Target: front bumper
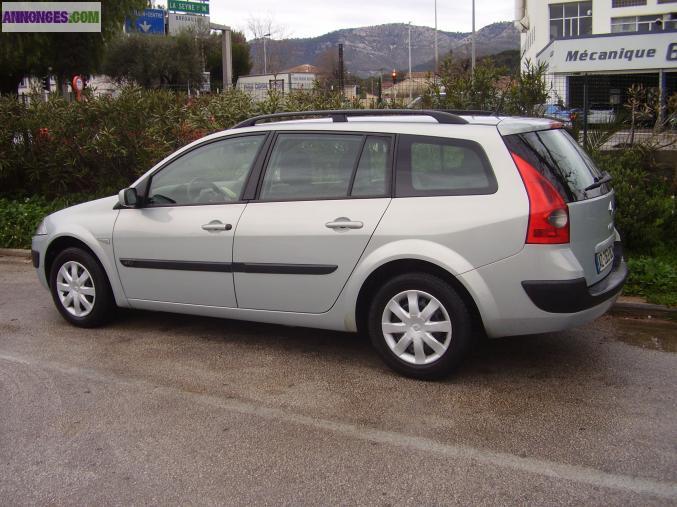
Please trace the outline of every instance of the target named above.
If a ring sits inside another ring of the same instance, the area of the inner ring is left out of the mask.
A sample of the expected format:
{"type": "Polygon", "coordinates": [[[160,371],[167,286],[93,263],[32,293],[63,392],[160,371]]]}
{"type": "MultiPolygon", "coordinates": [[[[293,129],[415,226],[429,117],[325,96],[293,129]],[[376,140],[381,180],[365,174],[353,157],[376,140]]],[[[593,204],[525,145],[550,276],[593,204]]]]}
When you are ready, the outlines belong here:
{"type": "Polygon", "coordinates": [[[44,267],[47,242],[47,235],[39,235],[32,238],[31,255],[33,265],[36,269],[36,271],[39,280],[44,287],[48,289],[48,283],[46,278],[45,265],[44,267]]]}
{"type": "Polygon", "coordinates": [[[592,286],[588,286],[584,277],[570,280],[530,281],[523,281],[522,285],[525,291],[535,306],[544,311],[552,313],[575,313],[595,307],[611,299],[621,291],[628,275],[627,266],[623,257],[621,244],[617,242],[614,246],[614,264],[610,273],[602,280],[592,286]]]}

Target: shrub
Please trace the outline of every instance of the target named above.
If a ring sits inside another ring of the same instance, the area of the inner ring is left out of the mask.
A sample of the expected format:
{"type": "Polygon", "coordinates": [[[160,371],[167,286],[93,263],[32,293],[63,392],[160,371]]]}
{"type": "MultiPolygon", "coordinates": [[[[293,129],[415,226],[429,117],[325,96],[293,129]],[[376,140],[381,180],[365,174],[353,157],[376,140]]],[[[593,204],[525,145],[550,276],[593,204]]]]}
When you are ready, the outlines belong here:
{"type": "Polygon", "coordinates": [[[630,257],[628,261],[630,276],[624,290],[624,294],[645,297],[649,302],[673,306],[677,306],[677,257],[673,252],[672,256],[664,251],[653,257],[649,256],[630,257]]]}
{"type": "Polygon", "coordinates": [[[41,220],[47,215],[53,212],[75,204],[89,200],[90,196],[75,195],[68,198],[52,200],[36,197],[16,200],[0,198],[0,248],[30,248],[32,236],[41,220]]]}
{"type": "Polygon", "coordinates": [[[0,97],[0,181],[0,196],[22,197],[36,195],[52,198],[78,193],[103,195],[114,193],[134,180],[163,158],[182,146],[207,134],[228,128],[234,124],[256,114],[303,109],[329,109],[350,106],[336,94],[325,94],[318,90],[288,94],[272,93],[262,102],[254,103],[248,94],[235,90],[195,98],[165,90],[146,90],[128,86],[116,97],[100,97],[78,102],[70,102],[53,96],[46,103],[38,97],[26,106],[11,97],[0,97]]]}
{"type": "Polygon", "coordinates": [[[640,253],[650,253],[663,244],[675,242],[675,237],[669,232],[675,230],[674,201],[671,197],[670,183],[651,170],[652,163],[650,153],[640,147],[623,151],[595,152],[594,157],[600,169],[608,171],[612,176],[617,206],[616,225],[628,250],[640,253]]]}

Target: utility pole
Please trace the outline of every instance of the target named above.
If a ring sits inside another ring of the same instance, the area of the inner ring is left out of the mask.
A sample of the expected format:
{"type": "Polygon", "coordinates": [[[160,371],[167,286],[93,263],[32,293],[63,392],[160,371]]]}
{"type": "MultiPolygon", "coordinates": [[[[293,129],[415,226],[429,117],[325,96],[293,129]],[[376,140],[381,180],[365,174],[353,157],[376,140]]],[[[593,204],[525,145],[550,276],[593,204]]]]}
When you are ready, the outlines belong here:
{"type": "Polygon", "coordinates": [[[338,49],[338,83],[340,96],[343,98],[345,89],[344,82],[344,61],[343,44],[339,42],[338,49]]]}
{"type": "Polygon", "coordinates": [[[263,46],[264,66],[264,74],[267,74],[267,60],[266,41],[268,36],[269,38],[272,34],[268,33],[264,35],[263,36],[263,46]]]}
{"type": "Polygon", "coordinates": [[[411,20],[408,25],[408,66],[409,74],[408,78],[409,84],[408,82],[409,92],[409,101],[411,102],[413,99],[413,91],[412,87],[413,83],[412,78],[412,61],[411,38],[411,20]]]}
{"type": "Polygon", "coordinates": [[[475,0],[472,0],[472,23],[471,46],[471,71],[473,78],[474,76],[476,60],[476,55],[475,32],[475,0]]]}
{"type": "Polygon", "coordinates": [[[439,70],[439,57],[438,46],[437,13],[437,0],[434,0],[434,49],[435,71],[435,75],[437,75],[439,70]]]}

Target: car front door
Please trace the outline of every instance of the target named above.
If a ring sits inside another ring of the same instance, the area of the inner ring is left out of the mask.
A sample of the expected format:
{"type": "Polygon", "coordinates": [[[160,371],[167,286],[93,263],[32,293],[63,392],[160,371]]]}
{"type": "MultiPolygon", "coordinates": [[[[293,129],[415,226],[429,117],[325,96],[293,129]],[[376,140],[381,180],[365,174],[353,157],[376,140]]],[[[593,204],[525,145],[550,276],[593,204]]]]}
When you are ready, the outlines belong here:
{"type": "Polygon", "coordinates": [[[284,132],[277,135],[261,179],[256,199],[248,204],[239,222],[234,243],[235,285],[239,308],[314,313],[327,312],[334,303],[367,245],[390,201],[390,184],[392,140],[389,136],[316,132],[284,132]]]}
{"type": "Polygon", "coordinates": [[[114,229],[113,242],[118,272],[126,295],[133,305],[135,300],[165,302],[223,307],[236,307],[232,271],[232,251],[234,231],[246,205],[241,199],[243,188],[264,143],[265,134],[224,138],[206,143],[180,155],[151,176],[141,208],[121,210],[114,229]]]}

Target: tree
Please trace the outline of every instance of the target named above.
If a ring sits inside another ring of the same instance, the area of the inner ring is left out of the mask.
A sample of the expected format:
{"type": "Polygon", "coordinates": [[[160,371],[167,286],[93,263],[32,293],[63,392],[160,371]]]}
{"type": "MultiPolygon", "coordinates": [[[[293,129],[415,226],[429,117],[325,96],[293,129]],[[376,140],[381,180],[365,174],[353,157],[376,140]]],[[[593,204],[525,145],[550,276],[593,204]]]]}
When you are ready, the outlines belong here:
{"type": "Polygon", "coordinates": [[[339,80],[339,73],[338,50],[337,48],[328,48],[320,53],[316,58],[314,64],[317,67],[321,70],[323,76],[332,80],[339,80]]]}
{"type": "Polygon", "coordinates": [[[507,94],[507,100],[506,109],[509,114],[527,116],[538,116],[543,105],[547,103],[552,87],[547,84],[547,74],[548,68],[547,63],[543,62],[535,64],[528,59],[513,80],[507,94]]]}
{"type": "Polygon", "coordinates": [[[478,61],[473,75],[469,59],[455,59],[451,52],[440,66],[440,72],[439,85],[435,83],[431,94],[435,95],[431,99],[435,106],[453,109],[475,109],[493,111],[497,109],[502,99],[502,92],[499,85],[500,78],[507,72],[504,68],[496,66],[491,58],[486,58],[478,61]],[[441,93],[442,88],[445,93],[441,93]]]}
{"type": "Polygon", "coordinates": [[[134,11],[143,9],[147,4],[147,0],[101,0],[101,33],[0,33],[0,67],[2,71],[0,78],[0,93],[17,93],[18,84],[25,75],[46,75],[50,73],[56,76],[60,88],[73,74],[91,74],[97,71],[100,67],[106,43],[120,33],[125,17],[134,11]]]}
{"type": "MultiPolygon", "coordinates": [[[[212,82],[212,86],[217,85],[222,81],[223,70],[222,59],[222,33],[213,34],[202,40],[205,58],[205,69],[211,73],[212,82]]],[[[250,58],[249,48],[244,34],[240,32],[232,32],[232,54],[233,76],[234,84],[240,75],[247,75],[251,71],[252,65],[250,58]]]]}
{"type": "Polygon", "coordinates": [[[290,33],[284,25],[276,24],[273,20],[272,16],[269,14],[259,18],[252,17],[248,21],[248,28],[251,38],[251,44],[253,51],[253,68],[255,73],[262,74],[266,69],[268,73],[276,73],[281,71],[289,49],[289,41],[290,33]],[[266,61],[264,66],[264,39],[265,41],[265,55],[266,61]]]}
{"type": "Polygon", "coordinates": [[[107,50],[102,68],[103,72],[118,81],[132,81],[146,88],[155,88],[165,86],[184,86],[188,84],[199,85],[203,79],[203,63],[201,49],[199,41],[192,32],[186,31],[176,36],[158,37],[138,34],[120,37],[112,42],[107,50]]]}

